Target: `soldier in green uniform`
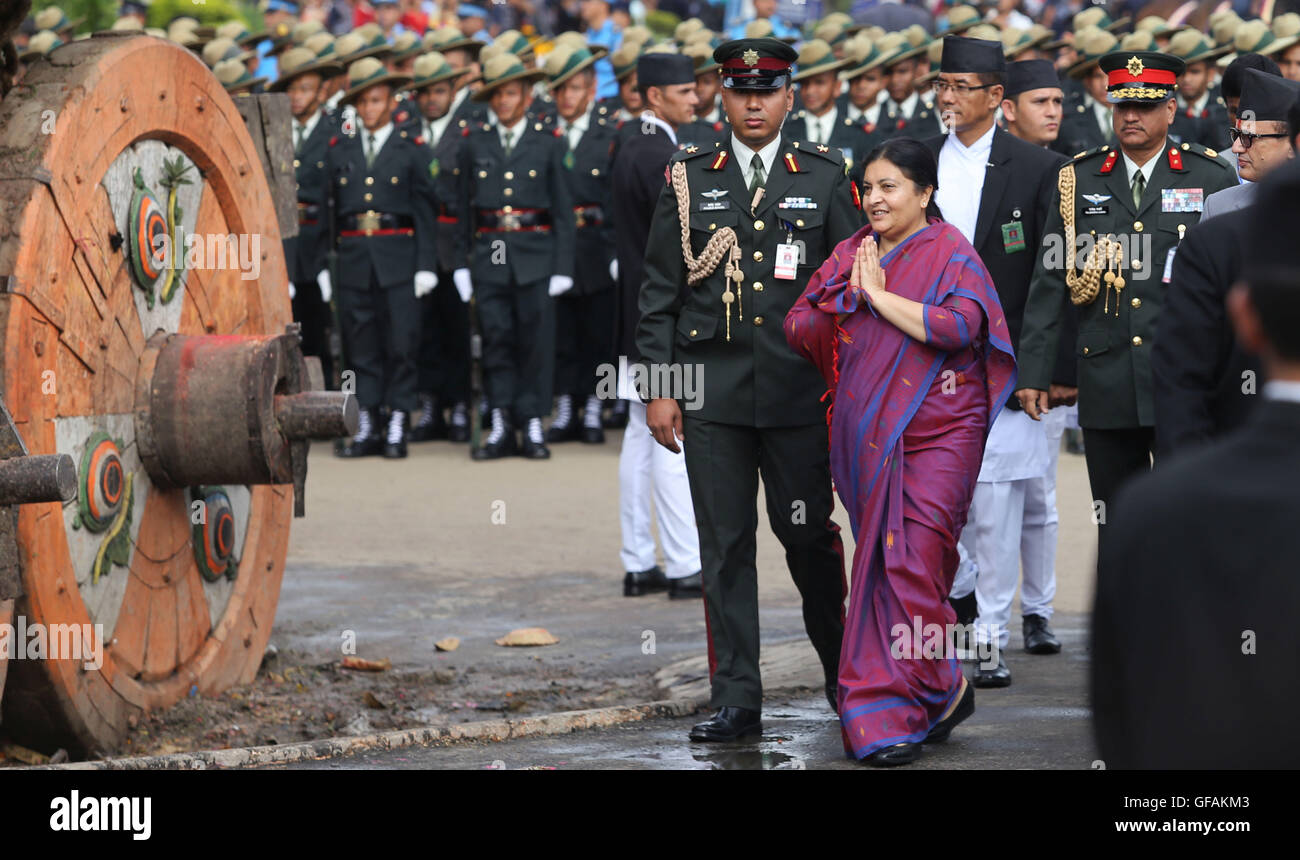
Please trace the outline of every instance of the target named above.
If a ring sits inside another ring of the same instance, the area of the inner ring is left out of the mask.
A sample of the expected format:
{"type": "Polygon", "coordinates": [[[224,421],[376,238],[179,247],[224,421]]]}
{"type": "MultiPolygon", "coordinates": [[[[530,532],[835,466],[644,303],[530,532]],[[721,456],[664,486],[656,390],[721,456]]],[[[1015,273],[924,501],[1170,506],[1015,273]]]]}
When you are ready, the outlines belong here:
{"type": "Polygon", "coordinates": [[[491,428],[482,445],[471,452],[475,460],[491,460],[517,453],[533,459],[548,459],[541,418],[550,412],[553,383],[555,326],[554,298],[573,288],[575,245],[575,214],[565,157],[567,150],[562,133],[527,117],[534,82],[545,72],[527,66],[515,55],[509,52],[494,55],[484,64],[484,84],[471,98],[489,104],[495,123],[470,124],[458,152],[458,208],[460,217],[454,281],[463,295],[471,290],[477,295],[477,312],[483,338],[482,360],[487,394],[491,407],[491,428]]]}
{"type": "Polygon", "coordinates": [[[799,52],[797,73],[793,76],[803,100],[803,107],[793,113],[793,134],[815,144],[825,144],[840,151],[844,157],[850,176],[854,176],[854,165],[863,163],[869,152],[870,137],[860,124],[839,109],[835,99],[841,85],[838,72],[853,62],[853,57],[836,58],[830,45],[817,38],[804,43],[799,52]]]}
{"type": "Polygon", "coordinates": [[[354,62],[348,69],[348,87],[340,103],[356,107],[358,133],[331,138],[325,168],[328,183],[327,216],[338,251],[336,297],[347,357],[356,376],[356,394],[361,411],[358,431],[350,443],[338,451],[340,456],[356,457],[380,454],[393,459],[407,456],[407,421],[417,404],[417,358],[420,334],[419,298],[436,288],[436,228],[427,149],[400,134],[392,122],[396,90],[410,79],[390,74],[380,61],[371,56],[354,62]],[[381,427],[380,409],[388,409],[387,429],[381,427]]]}
{"type": "Polygon", "coordinates": [[[700,542],[715,717],[691,730],[694,740],[725,740],[762,730],[756,566],[756,500],[761,473],[771,525],[785,548],[788,566],[802,596],[805,625],[824,668],[828,697],[834,703],[846,587],[840,531],[833,521],[825,405],[818,399],[826,387],[814,368],[789,348],[782,331],[783,318],[834,246],[862,226],[862,213],[839,150],[789,137],[780,128],[793,102],[789,69],[797,54],[781,40],[737,39],[717,47],[714,57],[723,64],[723,102],[733,134],[717,147],[688,146],[673,157],[651,224],[639,303],[641,315],[636,336],[648,425],[657,442],[676,453],[682,438],[700,542]],[[675,392],[655,383],[675,378],[683,383],[675,392]]]}
{"type": "Polygon", "coordinates": [[[1167,136],[1176,108],[1176,76],[1184,70],[1181,58],[1157,52],[1113,52],[1099,61],[1108,79],[1107,98],[1114,106],[1114,128],[1119,146],[1103,146],[1080,154],[1061,168],[1025,310],[1019,357],[1019,398],[1027,414],[1037,419],[1046,409],[1063,313],[1060,296],[1067,292],[1078,309],[1078,406],[1096,518],[1104,541],[1106,509],[1122,481],[1149,468],[1155,447],[1151,351],[1175,250],[1185,232],[1200,220],[1204,197],[1237,183],[1233,170],[1213,150],[1192,142],[1175,143],[1167,136]]]}

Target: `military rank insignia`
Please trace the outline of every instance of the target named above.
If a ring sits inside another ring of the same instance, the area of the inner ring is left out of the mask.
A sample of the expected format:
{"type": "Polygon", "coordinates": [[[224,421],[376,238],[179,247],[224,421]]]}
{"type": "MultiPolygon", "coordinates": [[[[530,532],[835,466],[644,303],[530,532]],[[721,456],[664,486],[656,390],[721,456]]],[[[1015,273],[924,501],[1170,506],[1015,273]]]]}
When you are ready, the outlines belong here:
{"type": "Polygon", "coordinates": [[[1204,196],[1202,188],[1168,188],[1161,189],[1162,201],[1161,212],[1202,212],[1204,208],[1204,196]]]}

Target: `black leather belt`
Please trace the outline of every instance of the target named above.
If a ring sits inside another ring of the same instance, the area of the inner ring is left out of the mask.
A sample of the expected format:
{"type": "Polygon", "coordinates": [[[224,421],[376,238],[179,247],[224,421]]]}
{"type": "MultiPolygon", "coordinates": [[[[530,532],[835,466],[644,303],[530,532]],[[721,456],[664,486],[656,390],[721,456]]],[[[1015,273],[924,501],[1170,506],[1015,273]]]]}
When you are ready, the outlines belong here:
{"type": "Polygon", "coordinates": [[[477,210],[477,229],[481,231],[500,232],[511,232],[525,230],[549,230],[551,222],[550,213],[540,209],[527,209],[510,208],[497,210],[477,210]]]}
{"type": "Polygon", "coordinates": [[[359,213],[343,216],[339,226],[340,232],[358,232],[363,233],[367,231],[386,230],[414,229],[414,222],[412,216],[368,211],[359,213]]]}

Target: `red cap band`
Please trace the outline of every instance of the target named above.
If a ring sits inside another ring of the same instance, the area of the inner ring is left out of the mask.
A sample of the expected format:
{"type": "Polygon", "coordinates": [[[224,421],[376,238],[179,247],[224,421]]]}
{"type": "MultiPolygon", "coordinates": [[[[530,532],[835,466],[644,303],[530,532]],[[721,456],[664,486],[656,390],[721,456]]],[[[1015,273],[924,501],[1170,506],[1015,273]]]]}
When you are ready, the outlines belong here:
{"type": "Polygon", "coordinates": [[[759,71],[779,71],[784,72],[790,70],[790,62],[781,59],[769,57],[762,57],[758,59],[756,64],[751,66],[740,57],[733,57],[722,64],[723,71],[728,74],[743,73],[751,73],[759,71]]]}
{"type": "Polygon", "coordinates": [[[1155,69],[1145,69],[1140,76],[1131,75],[1127,69],[1121,68],[1108,73],[1108,86],[1138,83],[1172,85],[1176,84],[1176,75],[1171,71],[1155,69]]]}

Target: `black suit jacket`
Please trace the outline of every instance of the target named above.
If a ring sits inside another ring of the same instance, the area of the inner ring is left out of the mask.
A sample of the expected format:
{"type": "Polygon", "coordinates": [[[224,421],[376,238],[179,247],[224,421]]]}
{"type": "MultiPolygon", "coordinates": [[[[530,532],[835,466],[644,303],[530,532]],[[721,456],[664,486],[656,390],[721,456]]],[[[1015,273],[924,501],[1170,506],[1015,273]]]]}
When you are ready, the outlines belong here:
{"type": "Polygon", "coordinates": [[[1263,400],[1240,429],[1219,442],[1139,478],[1119,493],[1108,513],[1108,538],[1102,545],[1093,622],[1092,701],[1098,748],[1108,768],[1294,768],[1300,765],[1300,738],[1294,727],[1300,688],[1295,682],[1300,626],[1294,622],[1300,594],[1295,560],[1300,548],[1300,461],[1294,445],[1300,434],[1300,404],[1263,400]]]}
{"type": "Polygon", "coordinates": [[[611,187],[616,251],[619,265],[615,322],[615,355],[628,355],[629,363],[640,358],[635,342],[635,333],[640,316],[638,298],[645,271],[644,260],[653,214],[660,195],[666,185],[665,170],[677,147],[666,133],[639,134],[626,138],[618,150],[613,167],[611,187]]]}
{"type": "MultiPolygon", "coordinates": [[[[980,202],[973,245],[993,280],[1006,318],[1013,348],[1018,351],[1025,307],[1038,249],[1043,243],[1043,233],[1059,169],[1066,159],[1051,150],[1030,144],[997,127],[994,134],[980,202]],[[1023,225],[1025,248],[1008,252],[1001,227],[1016,221],[1023,225]]],[[[1069,332],[1062,340],[1052,382],[1073,387],[1076,382],[1076,360],[1073,354],[1075,315],[1064,292],[1061,299],[1069,332]]],[[[924,140],[937,159],[948,136],[938,135],[924,140]]]]}
{"type": "Polygon", "coordinates": [[[1193,226],[1178,246],[1157,327],[1151,360],[1154,385],[1155,428],[1162,463],[1167,456],[1207,442],[1241,425],[1260,394],[1243,392],[1248,370],[1253,373],[1256,393],[1262,385],[1257,361],[1239,348],[1226,314],[1225,295],[1241,273],[1249,223],[1249,208],[1226,213],[1193,226]]]}
{"type": "Polygon", "coordinates": [[[314,282],[318,273],[324,269],[328,229],[325,203],[327,176],[325,168],[330,139],[339,133],[338,115],[324,108],[310,135],[303,141],[301,149],[295,153],[295,173],[298,202],[315,209],[301,210],[298,235],[284,240],[284,251],[290,281],[299,284],[314,282]]]}
{"type": "Polygon", "coordinates": [[[614,286],[609,273],[609,263],[615,257],[614,236],[611,212],[610,184],[616,124],[609,118],[607,109],[597,106],[589,113],[587,130],[580,137],[577,147],[568,151],[566,138],[559,138],[568,153],[564,159],[574,207],[601,207],[603,220],[576,227],[576,255],[574,266],[575,286],[569,295],[586,295],[608,291],[614,286]]]}

